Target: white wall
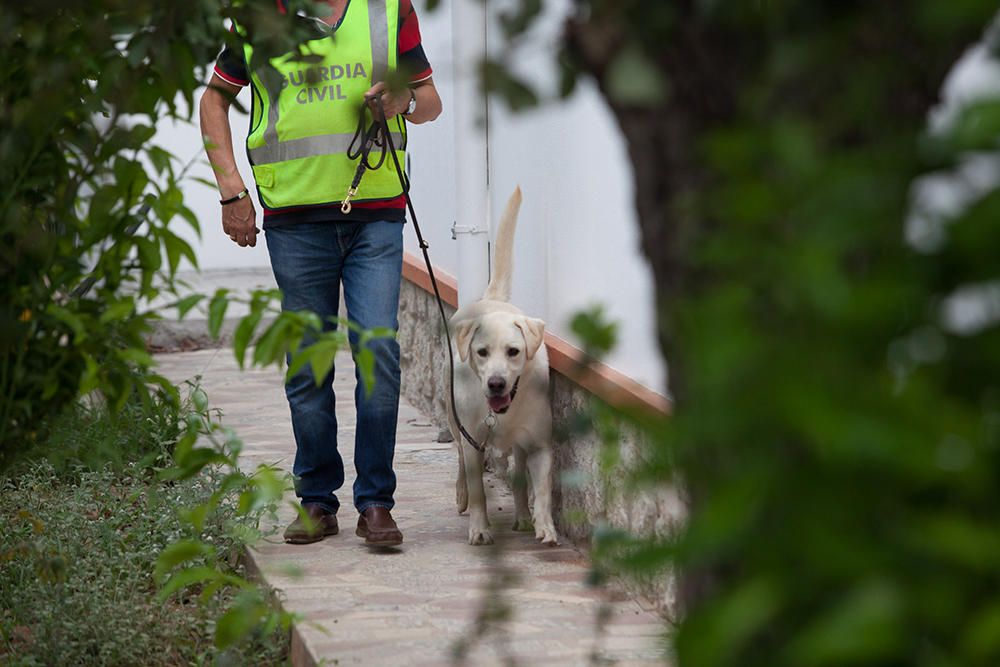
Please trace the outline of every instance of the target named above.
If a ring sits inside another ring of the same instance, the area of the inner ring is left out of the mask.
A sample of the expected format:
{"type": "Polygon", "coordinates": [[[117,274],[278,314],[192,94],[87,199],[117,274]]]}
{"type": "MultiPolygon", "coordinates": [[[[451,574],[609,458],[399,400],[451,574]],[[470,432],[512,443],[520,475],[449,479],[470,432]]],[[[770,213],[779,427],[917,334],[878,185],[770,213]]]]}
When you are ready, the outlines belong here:
{"type": "MultiPolygon", "coordinates": [[[[493,100],[490,110],[490,154],[495,209],[516,182],[521,184],[525,194],[515,260],[528,274],[514,283],[513,299],[531,312],[542,312],[554,334],[573,340],[568,322],[575,313],[594,304],[603,304],[609,318],[619,323],[619,343],[607,363],[650,388],[664,393],[667,375],[655,342],[655,317],[651,272],[639,249],[639,230],[634,204],[631,166],[618,126],[593,83],[585,78],[569,101],[553,100],[528,113],[510,113],[502,101],[493,100]]],[[[569,5],[568,0],[548,1],[544,15],[512,52],[497,26],[492,26],[488,39],[490,51],[498,58],[506,53],[514,71],[551,99],[557,96],[556,46],[569,5]]],[[[516,3],[494,2],[494,12],[516,3]]]]}
{"type": "MultiPolygon", "coordinates": [[[[666,369],[655,342],[655,318],[651,272],[639,249],[638,225],[634,209],[631,168],[619,130],[592,82],[582,80],[576,94],[566,102],[551,100],[531,112],[512,114],[500,100],[491,101],[489,111],[490,210],[495,221],[514,186],[520,184],[524,194],[515,247],[515,275],[512,300],[521,308],[546,320],[550,331],[573,342],[568,320],[579,310],[602,303],[609,317],[619,323],[619,344],[608,363],[651,389],[665,393],[666,369]]],[[[455,276],[459,264],[449,229],[455,219],[454,200],[449,187],[454,175],[452,125],[448,111],[456,69],[451,59],[451,13],[446,2],[434,12],[421,11],[424,3],[417,0],[422,36],[446,110],[434,124],[412,128],[410,135],[415,205],[435,264],[455,276]]],[[[546,98],[555,98],[556,80],[554,46],[569,4],[566,0],[546,3],[546,14],[522,43],[508,54],[519,74],[538,87],[546,98]]],[[[491,23],[487,38],[491,53],[509,49],[496,25],[491,23]]],[[[508,0],[487,2],[490,15],[514,4],[508,0]]],[[[407,236],[408,250],[418,252],[415,240],[407,236]]]]}

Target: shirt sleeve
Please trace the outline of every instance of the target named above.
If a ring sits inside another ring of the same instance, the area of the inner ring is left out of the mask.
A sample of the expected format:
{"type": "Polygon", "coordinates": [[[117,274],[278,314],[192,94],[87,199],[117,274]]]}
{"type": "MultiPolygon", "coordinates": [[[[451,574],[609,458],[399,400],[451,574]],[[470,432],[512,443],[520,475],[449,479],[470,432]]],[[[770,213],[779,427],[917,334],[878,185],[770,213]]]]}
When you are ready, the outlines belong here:
{"type": "MultiPolygon", "coordinates": [[[[249,85],[249,73],[244,54],[242,50],[237,51],[227,44],[218,56],[214,69],[215,74],[227,82],[242,87],[249,85]]],[[[232,24],[229,29],[231,33],[235,29],[232,24]]],[[[278,9],[283,11],[280,3],[278,9]]]]}
{"type": "Polygon", "coordinates": [[[241,86],[247,86],[249,83],[249,76],[244,54],[236,51],[227,45],[217,58],[214,70],[215,74],[225,81],[234,85],[241,86]]]}
{"type": "Polygon", "coordinates": [[[432,77],[432,69],[422,46],[418,20],[416,13],[411,0],[400,0],[399,4],[400,14],[399,19],[398,50],[399,68],[409,76],[410,83],[416,83],[432,77]]]}

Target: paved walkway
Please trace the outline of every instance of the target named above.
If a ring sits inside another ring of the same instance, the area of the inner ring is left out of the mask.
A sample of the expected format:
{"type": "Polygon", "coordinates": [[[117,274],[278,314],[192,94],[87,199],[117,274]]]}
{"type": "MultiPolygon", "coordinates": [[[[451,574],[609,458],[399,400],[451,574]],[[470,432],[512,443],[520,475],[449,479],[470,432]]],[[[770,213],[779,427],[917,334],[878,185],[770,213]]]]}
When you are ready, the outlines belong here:
{"type": "MultiPolygon", "coordinates": [[[[660,619],[630,600],[607,601],[602,593],[584,585],[588,567],[585,557],[571,546],[541,547],[529,534],[511,532],[513,501],[503,484],[489,478],[490,512],[499,551],[467,545],[467,517],[456,514],[453,489],[458,460],[450,445],[436,443],[437,429],[405,400],[400,408],[396,465],[398,484],[394,514],[406,538],[401,548],[372,553],[353,533],[356,517],[350,502],[354,422],[353,369],[349,355],[339,355],[335,382],[342,448],[348,471],[340,513],[341,533],[316,544],[297,546],[283,544],[277,535],[250,552],[255,566],[281,594],[287,608],[303,616],[293,635],[293,665],[450,665],[460,640],[474,637],[492,572],[510,575],[512,582],[502,595],[512,610],[503,633],[494,633],[469,647],[466,664],[589,665],[595,650],[602,664],[637,665],[663,664],[660,619]],[[595,640],[595,623],[603,604],[608,617],[605,631],[595,640]]],[[[235,428],[245,443],[243,466],[248,471],[260,463],[271,463],[290,471],[294,445],[279,372],[275,369],[239,371],[229,348],[159,355],[160,370],[175,382],[199,376],[213,406],[222,410],[224,423],[235,428]]],[[[282,523],[291,519],[294,511],[289,505],[279,513],[282,523]]]]}

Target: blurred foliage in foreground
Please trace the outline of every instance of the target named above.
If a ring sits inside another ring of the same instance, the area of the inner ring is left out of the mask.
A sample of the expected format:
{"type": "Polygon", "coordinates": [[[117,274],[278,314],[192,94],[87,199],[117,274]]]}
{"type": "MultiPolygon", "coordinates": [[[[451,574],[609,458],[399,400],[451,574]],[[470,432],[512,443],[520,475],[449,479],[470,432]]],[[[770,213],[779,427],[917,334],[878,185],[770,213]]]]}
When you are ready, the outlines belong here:
{"type": "MultiPolygon", "coordinates": [[[[679,567],[683,612],[673,638],[680,667],[986,666],[1000,664],[1000,303],[1000,195],[996,166],[1000,123],[1000,100],[983,99],[960,110],[935,108],[945,76],[963,52],[986,34],[983,50],[996,53],[995,2],[660,2],[581,0],[571,10],[562,47],[566,92],[580,73],[593,77],[619,122],[632,162],[643,245],[656,281],[661,346],[669,363],[675,415],[665,420],[621,414],[646,429],[652,447],[633,479],[651,485],[670,480],[683,488],[691,510],[685,528],[671,538],[653,539],[608,532],[601,546],[626,573],[679,567]],[[934,201],[942,180],[948,181],[949,202],[934,201]]],[[[524,0],[514,35],[530,25],[541,4],[524,0]]],[[[500,92],[520,89],[498,76],[500,92]]]]}

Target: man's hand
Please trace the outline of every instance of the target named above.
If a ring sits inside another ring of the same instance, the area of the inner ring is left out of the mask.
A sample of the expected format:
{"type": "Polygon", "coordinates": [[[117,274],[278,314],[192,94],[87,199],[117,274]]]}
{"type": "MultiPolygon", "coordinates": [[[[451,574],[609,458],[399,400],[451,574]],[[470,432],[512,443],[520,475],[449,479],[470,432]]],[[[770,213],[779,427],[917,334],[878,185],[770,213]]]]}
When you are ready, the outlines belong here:
{"type": "Polygon", "coordinates": [[[379,112],[378,97],[381,92],[382,104],[387,120],[405,112],[409,105],[411,94],[409,87],[392,91],[385,82],[379,81],[366,92],[364,96],[375,118],[379,118],[379,112]]]}
{"type": "Polygon", "coordinates": [[[256,214],[252,199],[249,195],[235,202],[222,207],[222,224],[224,232],[241,247],[254,247],[256,243],[256,238],[259,231],[255,224],[256,214]]]}

